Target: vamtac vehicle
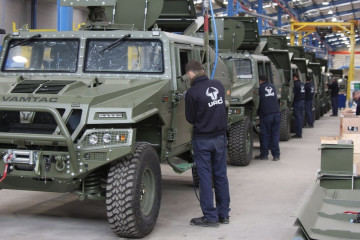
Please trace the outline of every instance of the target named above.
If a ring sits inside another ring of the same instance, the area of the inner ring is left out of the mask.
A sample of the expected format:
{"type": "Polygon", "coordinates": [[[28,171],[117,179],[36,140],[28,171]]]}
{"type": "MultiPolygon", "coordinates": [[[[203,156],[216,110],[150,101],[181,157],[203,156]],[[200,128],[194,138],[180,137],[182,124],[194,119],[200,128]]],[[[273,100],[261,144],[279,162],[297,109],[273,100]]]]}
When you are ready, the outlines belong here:
{"type": "Polygon", "coordinates": [[[273,69],[274,75],[274,84],[277,89],[279,97],[279,102],[281,113],[280,136],[280,140],[285,141],[289,140],[291,131],[294,127],[294,121],[292,121],[293,88],[292,76],[294,73],[298,74],[299,72],[297,65],[293,64],[290,60],[292,55],[287,48],[287,41],[285,36],[279,35],[270,35],[261,37],[264,39],[264,47],[262,51],[263,54],[269,57],[274,65],[273,69]]]}
{"type": "Polygon", "coordinates": [[[258,90],[259,86],[259,66],[263,68],[264,61],[269,63],[270,59],[261,59],[255,55],[249,53],[248,51],[256,47],[258,43],[258,35],[257,31],[248,31],[250,30],[257,29],[256,19],[249,17],[224,17],[215,19],[223,26],[223,34],[224,38],[218,42],[219,48],[219,56],[229,69],[232,83],[231,87],[230,110],[229,120],[230,124],[228,134],[229,145],[228,147],[230,164],[237,166],[245,166],[249,164],[252,158],[253,146],[253,129],[255,125],[259,100],[258,90]],[[233,111],[239,114],[232,115],[233,111]]]}
{"type": "MultiPolygon", "coordinates": [[[[25,29],[6,35],[2,46],[0,63],[1,67],[0,78],[0,151],[2,158],[0,168],[3,173],[0,182],[0,189],[13,189],[54,192],[72,192],[79,195],[81,199],[105,199],[108,219],[114,233],[121,237],[143,237],[150,233],[156,224],[161,200],[161,175],[160,162],[167,161],[178,173],[183,172],[191,167],[191,137],[192,127],[185,119],[185,110],[183,94],[190,86],[184,77],[186,63],[190,60],[200,60],[204,50],[204,39],[165,32],[153,25],[167,12],[169,4],[162,1],[152,1],[148,7],[144,1],[113,1],[103,2],[84,0],[69,2],[62,0],[62,6],[90,6],[88,23],[80,31],[60,32],[29,31],[25,29]],[[174,156],[184,159],[185,163],[178,164],[172,161],[174,156]],[[122,19],[127,11],[133,14],[122,19]],[[113,19],[111,23],[105,19],[113,19]]],[[[220,59],[215,77],[223,82],[227,90],[230,86],[228,70],[220,59]]],[[[229,101],[226,99],[216,99],[215,101],[229,101]]]]}

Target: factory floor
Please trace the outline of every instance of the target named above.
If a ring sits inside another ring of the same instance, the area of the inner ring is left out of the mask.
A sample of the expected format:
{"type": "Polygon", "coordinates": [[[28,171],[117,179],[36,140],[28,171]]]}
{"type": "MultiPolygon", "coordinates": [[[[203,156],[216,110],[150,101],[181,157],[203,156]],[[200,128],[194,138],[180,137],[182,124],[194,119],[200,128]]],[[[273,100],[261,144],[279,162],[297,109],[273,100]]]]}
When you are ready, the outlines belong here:
{"type": "MultiPolygon", "coordinates": [[[[155,229],[146,239],[157,239],[175,240],[184,239],[195,240],[230,239],[269,240],[292,239],[297,229],[293,225],[296,219],[296,215],[306,194],[316,180],[316,174],[320,166],[321,151],[320,150],[320,136],[337,136],[339,132],[339,117],[330,117],[328,113],[315,123],[315,129],[304,128],[302,139],[292,139],[286,142],[280,142],[281,160],[275,162],[271,160],[252,160],[249,166],[243,167],[228,166],[228,175],[230,186],[231,201],[230,224],[222,225],[218,228],[208,228],[196,227],[189,224],[191,218],[202,216],[201,211],[192,186],[192,180],[190,171],[180,175],[173,172],[168,165],[162,164],[162,199],[160,212],[155,229]]],[[[102,240],[119,239],[113,234],[108,225],[105,208],[103,202],[89,201],[79,201],[75,195],[38,192],[7,190],[0,190],[0,231],[2,239],[21,240],[50,240],[71,239],[102,240]]],[[[253,156],[258,155],[259,151],[259,142],[256,136],[253,156]]]]}

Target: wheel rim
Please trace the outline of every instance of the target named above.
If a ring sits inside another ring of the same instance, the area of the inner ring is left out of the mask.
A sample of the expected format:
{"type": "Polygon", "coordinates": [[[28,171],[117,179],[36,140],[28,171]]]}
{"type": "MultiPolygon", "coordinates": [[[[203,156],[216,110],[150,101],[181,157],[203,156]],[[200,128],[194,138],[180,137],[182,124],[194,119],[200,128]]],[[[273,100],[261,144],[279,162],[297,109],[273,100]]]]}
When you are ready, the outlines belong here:
{"type": "Polygon", "coordinates": [[[146,168],[143,173],[142,178],[140,190],[140,208],[143,214],[145,215],[149,215],[152,209],[154,203],[155,195],[155,177],[153,172],[148,168],[146,168]]]}

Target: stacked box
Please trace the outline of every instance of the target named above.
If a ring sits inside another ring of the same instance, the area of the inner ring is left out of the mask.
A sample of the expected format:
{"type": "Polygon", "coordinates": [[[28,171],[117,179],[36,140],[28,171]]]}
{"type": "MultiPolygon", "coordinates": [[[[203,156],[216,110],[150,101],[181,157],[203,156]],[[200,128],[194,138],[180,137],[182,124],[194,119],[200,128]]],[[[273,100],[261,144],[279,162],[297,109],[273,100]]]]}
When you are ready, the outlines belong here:
{"type": "Polygon", "coordinates": [[[354,174],[360,175],[360,116],[355,115],[355,111],[352,109],[344,109],[346,110],[342,111],[342,115],[340,118],[340,135],[341,139],[346,140],[352,140],[353,142],[354,149],[353,150],[354,155],[353,156],[353,160],[354,168],[353,170],[354,174]]]}

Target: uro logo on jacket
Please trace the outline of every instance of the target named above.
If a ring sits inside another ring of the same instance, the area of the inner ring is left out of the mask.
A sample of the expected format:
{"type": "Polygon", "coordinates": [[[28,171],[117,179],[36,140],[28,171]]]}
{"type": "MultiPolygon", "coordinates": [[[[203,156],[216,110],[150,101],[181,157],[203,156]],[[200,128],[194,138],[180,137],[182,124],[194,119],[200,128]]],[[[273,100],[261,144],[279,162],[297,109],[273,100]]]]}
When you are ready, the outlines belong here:
{"type": "Polygon", "coordinates": [[[301,87],[301,92],[305,92],[305,88],[303,84],[301,87]]]}
{"type": "Polygon", "coordinates": [[[218,98],[219,90],[213,87],[209,87],[211,88],[207,88],[206,92],[206,96],[207,96],[211,98],[212,102],[208,103],[209,107],[211,107],[218,104],[222,104],[223,102],[223,100],[221,96],[219,100],[218,98]]]}
{"type": "Polygon", "coordinates": [[[268,86],[265,88],[265,91],[268,93],[265,93],[265,97],[274,96],[275,94],[272,87],[268,86]]]}
{"type": "Polygon", "coordinates": [[[315,92],[314,89],[315,91],[314,87],[311,87],[311,93],[314,93],[315,92]]]}

